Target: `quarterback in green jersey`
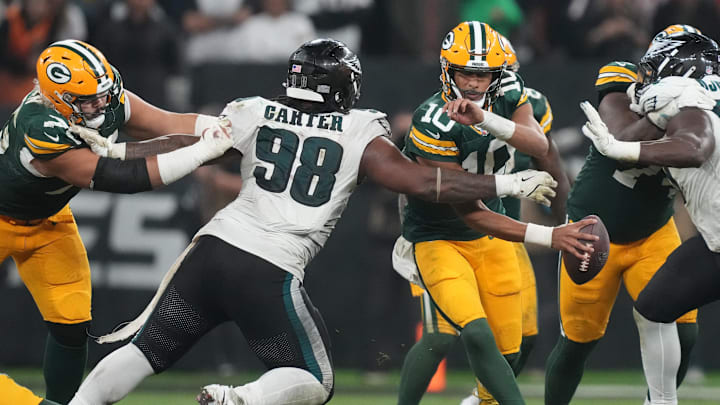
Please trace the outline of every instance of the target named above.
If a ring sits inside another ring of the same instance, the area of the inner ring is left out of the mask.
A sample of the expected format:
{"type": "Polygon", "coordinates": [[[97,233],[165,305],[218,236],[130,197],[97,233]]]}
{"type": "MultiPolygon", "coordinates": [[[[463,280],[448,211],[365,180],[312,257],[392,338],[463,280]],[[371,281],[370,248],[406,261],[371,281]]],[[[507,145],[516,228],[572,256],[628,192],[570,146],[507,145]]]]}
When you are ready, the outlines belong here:
{"type": "MultiPolygon", "coordinates": [[[[574,227],[541,228],[550,232],[538,240],[524,232],[533,234],[538,225],[521,223],[504,216],[498,216],[502,221],[487,218],[486,212],[505,213],[502,200],[495,198],[464,205],[433,204],[409,196],[403,222],[403,238],[413,245],[410,250],[421,281],[434,307],[424,318],[433,318],[433,325],[426,325],[424,335],[409,352],[403,367],[398,404],[417,404],[439,362],[458,339],[463,342],[475,376],[500,403],[523,403],[511,365],[515,365],[519,355],[522,333],[521,287],[519,266],[513,241],[528,241],[573,252],[576,241],[568,241],[569,245],[557,244],[551,240],[574,227]]],[[[544,157],[548,150],[547,139],[535,119],[521,77],[506,69],[506,52],[497,33],[485,23],[471,21],[462,23],[448,33],[442,44],[441,62],[443,90],[433,95],[416,109],[405,144],[405,154],[421,165],[449,168],[487,174],[503,174],[512,172],[512,158],[516,148],[533,156],[544,157]]]]}
{"type": "MultiPolygon", "coordinates": [[[[609,258],[602,271],[592,280],[582,285],[574,284],[564,270],[560,274],[560,299],[561,335],[547,362],[545,400],[548,405],[569,404],[582,377],[585,363],[595,345],[604,335],[621,282],[634,301],[666,260],[669,254],[679,246],[681,241],[672,217],[675,191],[661,167],[622,163],[604,156],[592,145],[584,165],[573,186],[567,204],[569,220],[576,220],[590,214],[597,214],[606,225],[610,239],[609,258]]],[[[637,66],[629,62],[612,62],[600,68],[595,86],[598,93],[600,114],[612,133],[618,134],[641,118],[629,108],[630,100],[625,92],[638,81],[637,66]]],[[[663,325],[648,320],[634,310],[634,317],[638,328],[650,393],[646,403],[664,403],[661,364],[647,364],[660,361],[659,346],[654,343],[663,325]]],[[[697,338],[697,310],[693,310],[677,318],[677,330],[679,334],[681,363],[677,376],[677,385],[681,382],[687,369],[690,352],[697,338]]],[[[673,25],[656,35],[653,43],[675,32],[698,32],[691,26],[673,25]]]]}
{"type": "Polygon", "coordinates": [[[12,257],[49,330],[44,361],[44,371],[48,399],[66,404],[80,384],[87,356],[87,331],[91,318],[91,282],[88,258],[68,203],[82,188],[121,193],[131,193],[148,190],[167,184],[187,174],[204,162],[222,155],[232,144],[230,127],[211,117],[166,112],[148,104],[124,88],[119,74],[96,48],[81,41],[67,40],[53,43],[40,54],[36,65],[37,84],[13,113],[0,132],[0,262],[12,257]],[[113,144],[110,140],[124,126],[132,137],[147,139],[173,133],[191,134],[202,132],[202,136],[173,137],[146,143],[113,144]]]}

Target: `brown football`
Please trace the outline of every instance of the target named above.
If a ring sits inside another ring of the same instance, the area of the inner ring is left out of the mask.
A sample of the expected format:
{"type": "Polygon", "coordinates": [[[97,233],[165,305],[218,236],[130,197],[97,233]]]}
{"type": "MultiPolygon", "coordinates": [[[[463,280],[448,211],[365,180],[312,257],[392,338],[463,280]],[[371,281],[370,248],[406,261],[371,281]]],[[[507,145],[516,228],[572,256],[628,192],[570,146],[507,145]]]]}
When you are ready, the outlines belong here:
{"type": "Polygon", "coordinates": [[[601,271],[607,260],[609,255],[609,236],[607,230],[602,221],[597,215],[589,215],[582,219],[593,218],[598,222],[592,225],[588,225],[580,229],[580,232],[596,235],[600,238],[593,243],[594,250],[593,254],[582,260],[571,254],[566,252],[562,253],[563,260],[567,273],[574,283],[579,284],[583,284],[591,280],[601,271]]]}

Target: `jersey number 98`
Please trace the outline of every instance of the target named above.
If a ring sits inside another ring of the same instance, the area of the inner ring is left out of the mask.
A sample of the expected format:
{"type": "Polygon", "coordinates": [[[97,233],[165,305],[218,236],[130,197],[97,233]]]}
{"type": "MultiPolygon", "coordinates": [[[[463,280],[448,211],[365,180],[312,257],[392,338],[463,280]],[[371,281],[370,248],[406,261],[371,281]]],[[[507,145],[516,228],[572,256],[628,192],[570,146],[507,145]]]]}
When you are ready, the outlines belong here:
{"type": "Polygon", "coordinates": [[[296,201],[306,206],[317,207],[329,201],[336,180],[335,175],[339,170],[343,152],[341,145],[329,139],[320,137],[308,137],[300,147],[299,138],[296,134],[287,130],[263,126],[259,129],[256,146],[256,155],[259,160],[273,164],[272,174],[267,178],[268,167],[256,167],[253,172],[258,186],[270,192],[279,193],[285,191],[290,181],[293,164],[300,148],[300,165],[295,171],[290,187],[290,196],[296,201]]]}

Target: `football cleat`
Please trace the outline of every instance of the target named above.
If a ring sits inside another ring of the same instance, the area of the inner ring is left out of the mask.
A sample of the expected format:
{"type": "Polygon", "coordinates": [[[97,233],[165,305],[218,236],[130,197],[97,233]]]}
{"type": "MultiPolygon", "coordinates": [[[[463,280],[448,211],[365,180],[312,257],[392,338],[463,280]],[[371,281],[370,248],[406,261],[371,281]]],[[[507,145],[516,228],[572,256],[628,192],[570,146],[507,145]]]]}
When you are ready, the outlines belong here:
{"type": "Polygon", "coordinates": [[[212,384],[204,387],[196,399],[200,405],[245,405],[245,401],[235,392],[231,386],[215,384],[212,384]]]}

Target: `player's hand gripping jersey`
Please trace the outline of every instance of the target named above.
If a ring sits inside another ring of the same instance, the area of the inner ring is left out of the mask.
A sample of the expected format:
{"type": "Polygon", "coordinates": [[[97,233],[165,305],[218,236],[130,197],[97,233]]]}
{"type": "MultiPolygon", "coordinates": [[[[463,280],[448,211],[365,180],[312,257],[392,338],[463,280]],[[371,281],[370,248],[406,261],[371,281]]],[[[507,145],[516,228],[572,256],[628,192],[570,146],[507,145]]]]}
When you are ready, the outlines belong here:
{"type": "MultiPolygon", "coordinates": [[[[593,145],[590,149],[583,167],[576,179],[569,196],[567,204],[568,215],[571,220],[576,221],[590,214],[595,214],[602,218],[612,242],[621,244],[636,241],[647,237],[666,224],[673,214],[673,199],[676,192],[660,167],[636,165],[631,166],[606,157],[597,151],[593,145]]],[[[637,66],[628,62],[611,62],[600,69],[595,86],[600,98],[611,92],[625,92],[628,87],[637,80],[637,66]]]]}
{"type": "MultiPolygon", "coordinates": [[[[29,162],[34,159],[51,159],[69,150],[88,146],[80,138],[70,133],[68,120],[61,114],[35,89],[30,92],[5,124],[0,135],[0,214],[19,219],[29,220],[48,217],[60,211],[80,189],[69,184],[58,178],[42,176],[29,162]]],[[[120,76],[116,69],[112,69],[114,80],[110,93],[110,100],[105,111],[105,118],[98,130],[105,137],[113,134],[130,118],[130,107],[125,96],[120,76]]]]}
{"type": "Polygon", "coordinates": [[[238,197],[212,219],[197,235],[216,235],[231,244],[264,259],[302,279],[305,267],[325,243],[342,213],[353,190],[359,183],[358,172],[362,156],[368,143],[378,136],[387,136],[389,131],[385,114],[372,110],[353,109],[347,114],[336,113],[306,114],[281,104],[258,97],[237,100],[227,105],[222,114],[232,121],[236,149],[243,154],[242,165],[243,186],[238,197]]]}
{"type": "MultiPolygon", "coordinates": [[[[451,120],[441,109],[447,101],[442,92],[438,92],[421,104],[414,113],[411,129],[405,143],[405,154],[414,160],[417,156],[430,160],[442,162],[455,162],[471,173],[486,174],[508,174],[513,171],[514,163],[513,156],[515,148],[496,138],[487,132],[473,127],[459,124],[451,120]]],[[[485,235],[468,227],[450,205],[432,203],[409,197],[403,225],[403,236],[412,243],[433,240],[455,240],[464,241],[477,239],[485,235]]],[[[528,102],[528,97],[521,77],[516,73],[505,71],[501,79],[501,96],[490,106],[490,111],[509,119],[517,108],[528,102]]],[[[499,198],[483,201],[493,211],[504,214],[503,204],[499,198]]]]}

